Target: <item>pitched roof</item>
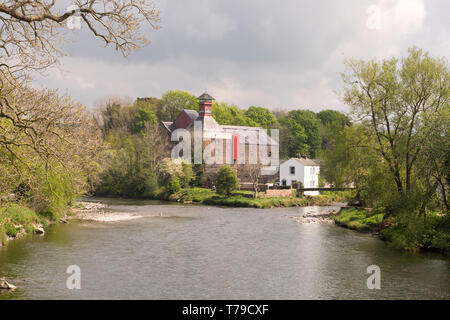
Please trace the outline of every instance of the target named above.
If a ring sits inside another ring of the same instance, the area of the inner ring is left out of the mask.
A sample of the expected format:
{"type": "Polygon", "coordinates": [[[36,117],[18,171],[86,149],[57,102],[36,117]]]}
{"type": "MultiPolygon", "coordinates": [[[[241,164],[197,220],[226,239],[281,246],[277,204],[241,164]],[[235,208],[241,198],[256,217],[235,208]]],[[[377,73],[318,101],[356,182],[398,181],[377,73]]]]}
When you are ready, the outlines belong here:
{"type": "Polygon", "coordinates": [[[280,161],[280,165],[284,163],[289,160],[294,160],[300,163],[305,166],[321,166],[312,159],[298,158],[291,158],[283,161],[280,161]]]}
{"type": "Polygon", "coordinates": [[[196,120],[197,119],[199,115],[197,111],[193,110],[185,109],[182,110],[193,120],[196,120]]]}
{"type": "Polygon", "coordinates": [[[212,96],[205,92],[206,93],[204,93],[197,98],[200,100],[208,100],[210,101],[215,100],[212,96]]]}

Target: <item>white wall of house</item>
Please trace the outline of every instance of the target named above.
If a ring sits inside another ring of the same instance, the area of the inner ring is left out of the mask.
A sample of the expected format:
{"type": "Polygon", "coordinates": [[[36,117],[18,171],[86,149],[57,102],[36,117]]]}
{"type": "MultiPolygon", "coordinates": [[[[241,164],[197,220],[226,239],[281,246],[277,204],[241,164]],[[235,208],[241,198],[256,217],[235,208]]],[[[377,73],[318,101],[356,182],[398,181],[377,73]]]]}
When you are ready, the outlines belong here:
{"type": "MultiPolygon", "coordinates": [[[[320,168],[320,166],[303,165],[299,160],[292,158],[280,164],[280,174],[279,179],[280,185],[292,185],[293,182],[301,181],[305,188],[315,188],[319,187],[318,179],[320,168]]],[[[319,191],[307,191],[303,194],[310,195],[319,195],[319,191]]]]}

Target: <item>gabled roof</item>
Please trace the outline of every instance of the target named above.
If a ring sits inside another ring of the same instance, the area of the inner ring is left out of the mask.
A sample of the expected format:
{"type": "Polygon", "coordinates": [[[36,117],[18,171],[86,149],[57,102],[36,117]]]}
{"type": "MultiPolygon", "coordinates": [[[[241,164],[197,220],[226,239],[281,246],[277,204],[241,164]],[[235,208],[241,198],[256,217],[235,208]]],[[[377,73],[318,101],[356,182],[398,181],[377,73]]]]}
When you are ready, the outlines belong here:
{"type": "Polygon", "coordinates": [[[298,158],[291,158],[279,163],[281,165],[290,160],[294,160],[300,163],[305,166],[321,166],[313,160],[312,159],[298,158]]]}
{"type": "Polygon", "coordinates": [[[185,109],[182,110],[193,120],[196,120],[197,119],[199,115],[197,111],[193,110],[185,109]]]}

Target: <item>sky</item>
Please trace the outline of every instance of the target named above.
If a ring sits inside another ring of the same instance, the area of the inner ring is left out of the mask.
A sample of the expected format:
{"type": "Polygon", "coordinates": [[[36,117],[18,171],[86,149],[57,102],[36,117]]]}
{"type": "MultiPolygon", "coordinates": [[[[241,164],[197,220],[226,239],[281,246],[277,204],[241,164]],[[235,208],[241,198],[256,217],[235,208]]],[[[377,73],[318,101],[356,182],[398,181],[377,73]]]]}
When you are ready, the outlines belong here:
{"type": "Polygon", "coordinates": [[[379,59],[406,55],[409,47],[418,46],[436,57],[450,57],[450,18],[450,0],[282,0],[278,1],[258,0],[154,0],[155,5],[161,12],[160,30],[146,29],[146,35],[152,43],[126,58],[112,48],[104,48],[102,42],[91,35],[85,26],[71,34],[72,42],[64,48],[68,56],[63,58],[59,67],[49,71],[45,77],[37,76],[34,83],[39,87],[56,88],[92,108],[101,97],[159,97],[169,90],[184,90],[198,96],[206,89],[216,100],[239,105],[242,109],[254,105],[273,109],[308,109],[316,112],[324,109],[349,110],[339,97],[343,87],[340,73],[345,71],[344,60],[348,58],[379,59]]]}

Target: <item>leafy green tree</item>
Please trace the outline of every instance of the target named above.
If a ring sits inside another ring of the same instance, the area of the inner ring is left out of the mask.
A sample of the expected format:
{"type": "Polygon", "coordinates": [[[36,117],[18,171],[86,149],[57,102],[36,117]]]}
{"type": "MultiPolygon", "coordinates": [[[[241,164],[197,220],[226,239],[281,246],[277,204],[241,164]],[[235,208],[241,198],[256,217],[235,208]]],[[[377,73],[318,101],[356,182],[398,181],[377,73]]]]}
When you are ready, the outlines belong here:
{"type": "Polygon", "coordinates": [[[322,142],[321,143],[321,150],[329,149],[331,145],[331,141],[333,136],[337,135],[345,126],[350,126],[351,122],[349,118],[344,114],[338,111],[334,110],[324,110],[317,113],[317,117],[320,119],[322,124],[320,128],[320,133],[322,142]]]}
{"type": "Polygon", "coordinates": [[[239,186],[239,180],[236,172],[231,166],[227,165],[223,165],[219,170],[216,185],[216,192],[221,195],[231,195],[233,190],[236,190],[239,186]]]}
{"type": "Polygon", "coordinates": [[[182,165],[178,162],[174,162],[171,158],[166,158],[161,160],[161,161],[158,165],[157,170],[159,178],[159,181],[161,185],[166,185],[172,180],[176,180],[180,181],[180,180],[183,175],[183,169],[182,165]]]}
{"type": "Polygon", "coordinates": [[[190,184],[194,177],[194,172],[193,174],[192,166],[189,164],[182,162],[182,175],[180,178],[181,187],[185,188],[189,187],[190,184]]]}
{"type": "Polygon", "coordinates": [[[161,121],[174,121],[183,109],[198,110],[198,99],[194,96],[185,91],[177,90],[171,90],[163,94],[159,104],[158,109],[156,113],[157,118],[161,121]]]}
{"type": "Polygon", "coordinates": [[[96,194],[101,195],[123,196],[134,197],[152,197],[158,188],[157,178],[155,173],[146,161],[145,152],[142,148],[143,144],[139,142],[143,137],[135,136],[130,136],[124,137],[120,134],[108,136],[108,141],[112,144],[113,148],[110,152],[111,162],[109,167],[101,174],[101,181],[96,190],[96,194]]]}
{"type": "Polygon", "coordinates": [[[330,145],[329,149],[324,150],[323,157],[326,163],[321,168],[321,174],[328,182],[337,187],[347,187],[353,185],[356,187],[358,200],[363,200],[367,206],[375,206],[379,204],[389,202],[390,193],[395,192],[395,188],[389,184],[389,179],[383,172],[384,168],[379,154],[372,148],[376,145],[376,141],[369,135],[365,126],[360,124],[356,124],[350,127],[345,127],[331,136],[330,145]]]}
{"type": "Polygon", "coordinates": [[[230,105],[222,102],[218,102],[214,101],[212,107],[212,116],[219,124],[224,125],[249,126],[256,127],[259,125],[254,121],[247,117],[242,109],[235,105],[230,105]]]}
{"type": "Polygon", "coordinates": [[[143,98],[137,98],[135,102],[134,101],[134,105],[137,109],[142,108],[144,108],[150,110],[156,115],[156,113],[158,109],[160,103],[160,99],[159,99],[155,97],[147,97],[143,98]]]}
{"type": "Polygon", "coordinates": [[[137,111],[136,116],[135,114],[134,128],[134,132],[136,133],[140,133],[145,129],[146,125],[154,125],[158,123],[158,121],[154,113],[150,110],[144,107],[140,107],[137,111]]]}
{"type": "Polygon", "coordinates": [[[420,49],[414,47],[409,49],[409,56],[400,59],[394,58],[378,61],[374,60],[366,61],[353,59],[346,62],[348,69],[342,76],[345,84],[344,93],[345,102],[351,106],[353,114],[365,125],[370,129],[369,133],[377,143],[372,148],[378,152],[386,165],[387,173],[395,184],[400,197],[407,196],[413,185],[414,173],[417,168],[417,162],[422,152],[429,142],[431,131],[423,124],[440,110],[449,107],[450,75],[447,61],[443,58],[437,59],[431,57],[420,49]]]}
{"type": "Polygon", "coordinates": [[[351,122],[349,118],[343,113],[335,110],[322,110],[316,114],[319,119],[321,120],[322,124],[322,125],[341,126],[339,127],[350,126],[351,122]]]}
{"type": "Polygon", "coordinates": [[[245,116],[250,119],[251,119],[255,122],[261,127],[266,129],[269,128],[273,128],[277,126],[278,125],[278,121],[277,119],[272,113],[269,109],[261,107],[251,106],[245,112],[245,116]]]}
{"type": "Polygon", "coordinates": [[[293,110],[280,120],[282,130],[281,134],[282,144],[282,148],[286,148],[290,157],[296,156],[298,153],[307,155],[312,158],[316,157],[317,153],[319,150],[321,142],[320,133],[320,121],[316,116],[314,112],[307,110],[293,110]]]}
{"type": "Polygon", "coordinates": [[[179,191],[181,188],[179,180],[170,180],[166,188],[167,193],[170,195],[175,193],[179,191]]]}

